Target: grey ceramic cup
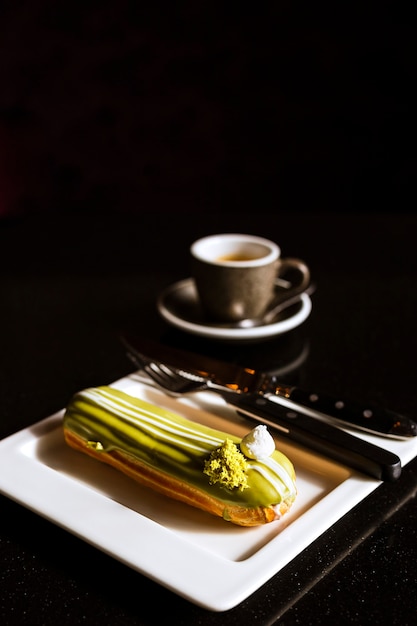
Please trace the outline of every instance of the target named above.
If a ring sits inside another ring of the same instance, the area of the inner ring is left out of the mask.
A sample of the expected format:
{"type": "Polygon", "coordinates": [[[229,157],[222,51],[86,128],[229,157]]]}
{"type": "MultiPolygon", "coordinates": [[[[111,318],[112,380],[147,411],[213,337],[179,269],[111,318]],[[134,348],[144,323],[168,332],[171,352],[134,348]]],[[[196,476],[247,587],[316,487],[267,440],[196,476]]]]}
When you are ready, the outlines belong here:
{"type": "Polygon", "coordinates": [[[298,280],[290,285],[283,295],[283,300],[307,289],[310,281],[310,272],[303,260],[292,258],[281,258],[281,249],[275,242],[251,234],[226,233],[204,237],[194,242],[190,249],[192,265],[192,273],[202,309],[207,319],[220,322],[236,322],[243,319],[260,317],[266,310],[272,299],[276,295],[277,279],[290,270],[295,270],[298,280]]]}

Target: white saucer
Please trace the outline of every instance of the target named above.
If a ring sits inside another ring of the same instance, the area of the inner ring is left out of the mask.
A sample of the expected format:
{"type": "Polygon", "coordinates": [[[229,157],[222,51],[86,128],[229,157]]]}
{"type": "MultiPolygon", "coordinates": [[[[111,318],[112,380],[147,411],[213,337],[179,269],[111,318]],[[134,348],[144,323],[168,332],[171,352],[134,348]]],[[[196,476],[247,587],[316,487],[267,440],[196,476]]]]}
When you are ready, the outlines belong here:
{"type": "Polygon", "coordinates": [[[301,294],[300,301],[282,311],[275,322],[252,328],[225,328],[207,323],[201,310],[195,285],[192,277],[175,283],[162,292],[157,301],[157,307],[160,314],[168,323],[184,331],[205,337],[232,341],[236,340],[240,341],[267,338],[287,332],[302,324],[310,314],[312,307],[311,300],[307,294],[301,294]]]}

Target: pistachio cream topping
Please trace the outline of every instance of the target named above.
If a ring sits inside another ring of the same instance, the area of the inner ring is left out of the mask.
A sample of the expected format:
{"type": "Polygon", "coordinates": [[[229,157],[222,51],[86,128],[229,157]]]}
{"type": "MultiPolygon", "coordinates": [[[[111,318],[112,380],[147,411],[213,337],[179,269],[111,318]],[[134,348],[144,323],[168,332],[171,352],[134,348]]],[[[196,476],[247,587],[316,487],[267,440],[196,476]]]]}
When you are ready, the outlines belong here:
{"type": "MultiPolygon", "coordinates": [[[[296,498],[295,472],[291,461],[281,452],[274,450],[271,455],[260,459],[243,456],[242,451],[250,451],[251,446],[246,442],[241,450],[242,440],[232,435],[195,423],[161,407],[156,406],[111,387],[103,386],[81,391],[74,396],[68,405],[64,415],[64,427],[80,437],[99,454],[119,450],[161,471],[185,481],[219,498],[226,503],[241,504],[247,507],[269,506],[292,500],[296,498]]],[[[258,435],[254,435],[251,439],[257,439],[258,435]]]]}

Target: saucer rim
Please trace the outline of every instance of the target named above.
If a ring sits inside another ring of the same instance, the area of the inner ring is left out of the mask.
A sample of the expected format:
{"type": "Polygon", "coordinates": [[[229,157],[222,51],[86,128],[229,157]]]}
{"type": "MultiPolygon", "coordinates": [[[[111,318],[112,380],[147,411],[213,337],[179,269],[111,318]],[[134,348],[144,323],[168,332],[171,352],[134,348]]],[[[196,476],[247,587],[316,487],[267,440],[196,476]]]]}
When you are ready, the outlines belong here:
{"type": "Polygon", "coordinates": [[[173,326],[187,332],[205,337],[232,340],[253,339],[270,337],[288,332],[302,324],[310,315],[312,308],[312,303],[310,297],[306,294],[301,294],[300,299],[302,305],[300,309],[293,315],[284,320],[251,328],[225,328],[191,322],[185,318],[173,313],[171,309],[166,305],[166,299],[175,293],[191,286],[195,288],[193,278],[187,278],[174,282],[162,291],[157,300],[157,308],[163,319],[173,326]]]}

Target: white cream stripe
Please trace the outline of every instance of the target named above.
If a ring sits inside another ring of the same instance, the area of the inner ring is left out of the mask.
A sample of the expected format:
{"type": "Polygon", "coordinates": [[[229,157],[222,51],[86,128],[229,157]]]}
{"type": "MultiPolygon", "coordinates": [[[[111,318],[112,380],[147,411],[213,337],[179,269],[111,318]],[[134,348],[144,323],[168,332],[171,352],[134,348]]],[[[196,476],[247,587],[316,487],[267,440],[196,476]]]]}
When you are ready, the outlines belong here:
{"type": "MultiPolygon", "coordinates": [[[[185,425],[181,424],[179,429],[171,419],[156,412],[151,412],[146,409],[142,408],[140,409],[142,421],[147,425],[147,430],[161,439],[169,441],[176,441],[177,438],[179,444],[188,448],[205,452],[207,448],[196,445],[196,441],[201,442],[205,444],[217,446],[223,442],[218,438],[197,432],[185,425]],[[175,437],[170,436],[169,433],[173,434],[175,437]]],[[[89,390],[86,394],[110,409],[117,412],[125,417],[132,424],[136,426],[139,408],[119,398],[116,400],[104,392],[100,393],[96,390],[89,390]]]]}

